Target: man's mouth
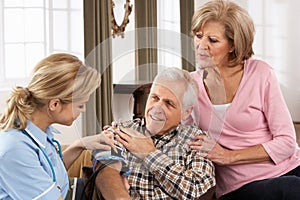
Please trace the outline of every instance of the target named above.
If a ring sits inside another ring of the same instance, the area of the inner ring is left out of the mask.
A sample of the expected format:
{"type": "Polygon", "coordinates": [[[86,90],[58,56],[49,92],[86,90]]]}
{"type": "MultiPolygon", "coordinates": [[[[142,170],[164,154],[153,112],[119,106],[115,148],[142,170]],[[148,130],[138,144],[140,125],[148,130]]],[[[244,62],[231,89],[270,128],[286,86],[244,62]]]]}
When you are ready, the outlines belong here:
{"type": "Polygon", "coordinates": [[[163,117],[159,117],[152,115],[150,115],[150,118],[154,121],[165,121],[165,118],[163,117]]]}

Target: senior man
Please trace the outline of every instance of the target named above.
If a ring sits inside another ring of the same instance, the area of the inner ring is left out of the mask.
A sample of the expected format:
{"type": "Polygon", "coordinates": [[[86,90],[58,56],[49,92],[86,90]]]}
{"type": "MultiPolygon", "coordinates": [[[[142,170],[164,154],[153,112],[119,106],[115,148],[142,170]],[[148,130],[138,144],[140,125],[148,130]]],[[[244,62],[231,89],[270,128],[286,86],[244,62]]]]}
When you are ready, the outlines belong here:
{"type": "MultiPolygon", "coordinates": [[[[196,151],[190,149],[188,144],[195,134],[205,134],[195,126],[182,126],[181,121],[189,116],[196,102],[198,94],[198,87],[187,71],[176,68],[167,68],[156,76],[152,85],[145,109],[145,124],[137,128],[133,125],[134,121],[125,122],[113,131],[117,132],[116,141],[126,149],[126,156],[131,173],[128,177],[130,199],[210,199],[215,186],[214,168],[211,161],[198,155],[196,151]]],[[[107,184],[103,179],[97,179],[97,186],[104,195],[107,184]]],[[[116,194],[125,188],[123,187],[116,187],[116,194]]]]}

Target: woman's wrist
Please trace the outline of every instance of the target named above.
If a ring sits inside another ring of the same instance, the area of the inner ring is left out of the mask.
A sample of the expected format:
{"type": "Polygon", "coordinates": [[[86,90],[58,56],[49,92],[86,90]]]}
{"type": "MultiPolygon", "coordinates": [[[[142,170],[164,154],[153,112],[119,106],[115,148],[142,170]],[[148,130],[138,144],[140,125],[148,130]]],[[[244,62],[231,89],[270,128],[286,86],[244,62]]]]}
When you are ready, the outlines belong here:
{"type": "Polygon", "coordinates": [[[79,139],[75,140],[75,141],[71,146],[76,149],[81,150],[86,150],[86,146],[82,140],[83,139],[79,139]]]}
{"type": "Polygon", "coordinates": [[[238,159],[238,155],[237,151],[233,150],[227,150],[228,152],[228,163],[226,164],[234,164],[238,159]]]}

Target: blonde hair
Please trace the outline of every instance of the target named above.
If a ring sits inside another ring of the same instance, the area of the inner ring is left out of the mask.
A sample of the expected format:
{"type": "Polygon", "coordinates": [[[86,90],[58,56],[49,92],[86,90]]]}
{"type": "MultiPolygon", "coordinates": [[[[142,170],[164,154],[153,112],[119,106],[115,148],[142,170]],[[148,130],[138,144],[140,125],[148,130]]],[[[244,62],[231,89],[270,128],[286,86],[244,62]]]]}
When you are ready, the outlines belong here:
{"type": "Polygon", "coordinates": [[[230,1],[222,0],[213,0],[208,2],[199,8],[194,14],[192,20],[192,32],[194,36],[199,30],[202,30],[206,23],[210,21],[217,22],[225,26],[225,34],[230,44],[234,45],[234,51],[230,53],[230,60],[229,65],[233,66],[237,65],[241,63],[245,60],[249,58],[254,54],[252,44],[253,46],[254,36],[255,30],[253,22],[247,11],[238,5],[230,1]]]}
{"type": "Polygon", "coordinates": [[[56,53],[58,54],[53,54],[45,58],[38,63],[33,70],[31,78],[27,87],[22,87],[18,86],[14,88],[10,96],[6,102],[6,110],[0,117],[0,130],[4,131],[10,128],[21,129],[25,129],[27,125],[27,119],[30,119],[31,114],[37,109],[41,108],[47,104],[52,99],[59,99],[63,103],[69,103],[78,101],[88,96],[98,88],[100,84],[100,74],[94,69],[85,65],[75,56],[64,53],[56,53]]]}

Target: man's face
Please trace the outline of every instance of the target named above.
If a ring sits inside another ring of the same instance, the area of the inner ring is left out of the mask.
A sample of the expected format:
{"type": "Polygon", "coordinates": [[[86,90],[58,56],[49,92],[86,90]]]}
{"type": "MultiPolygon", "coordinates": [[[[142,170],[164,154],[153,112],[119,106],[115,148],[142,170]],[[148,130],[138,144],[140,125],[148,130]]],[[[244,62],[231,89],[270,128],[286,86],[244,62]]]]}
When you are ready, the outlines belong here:
{"type": "Polygon", "coordinates": [[[156,83],[152,85],[152,88],[147,101],[145,111],[145,116],[147,128],[152,134],[158,135],[162,135],[168,131],[177,127],[181,120],[182,108],[181,100],[184,93],[184,85],[173,81],[166,82],[156,83]],[[176,90],[171,90],[170,88],[174,87],[176,84],[176,90]]]}

